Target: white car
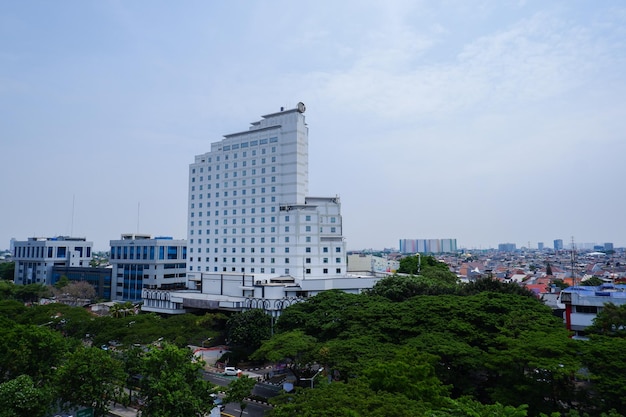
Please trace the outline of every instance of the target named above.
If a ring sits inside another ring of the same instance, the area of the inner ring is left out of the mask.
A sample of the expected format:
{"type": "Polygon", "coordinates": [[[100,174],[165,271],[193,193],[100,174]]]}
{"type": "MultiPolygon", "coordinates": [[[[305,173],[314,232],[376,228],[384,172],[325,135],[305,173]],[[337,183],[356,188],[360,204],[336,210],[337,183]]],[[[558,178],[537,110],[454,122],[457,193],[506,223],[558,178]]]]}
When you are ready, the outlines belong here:
{"type": "Polygon", "coordinates": [[[241,372],[241,370],[234,367],[225,367],[224,374],[224,375],[231,376],[236,376],[240,374],[241,372]]]}

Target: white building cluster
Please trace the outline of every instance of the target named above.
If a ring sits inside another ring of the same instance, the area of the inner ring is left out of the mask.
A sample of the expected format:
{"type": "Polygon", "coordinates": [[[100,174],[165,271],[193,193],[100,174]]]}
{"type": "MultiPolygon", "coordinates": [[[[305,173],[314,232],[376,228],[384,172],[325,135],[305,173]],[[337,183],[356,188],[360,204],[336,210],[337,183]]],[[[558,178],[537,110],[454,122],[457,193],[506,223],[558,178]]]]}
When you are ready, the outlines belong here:
{"type": "Polygon", "coordinates": [[[277,313],[290,303],[328,289],[358,292],[373,285],[378,278],[347,274],[346,242],[343,236],[340,200],[336,197],[308,197],[308,128],[305,122],[304,105],[300,102],[296,108],[262,116],[262,120],[252,123],[248,130],[226,135],[222,140],[212,143],[210,152],[196,156],[189,168],[187,291],[144,291],[144,310],[167,313],[181,313],[193,309],[241,309],[259,307],[277,313]]]}

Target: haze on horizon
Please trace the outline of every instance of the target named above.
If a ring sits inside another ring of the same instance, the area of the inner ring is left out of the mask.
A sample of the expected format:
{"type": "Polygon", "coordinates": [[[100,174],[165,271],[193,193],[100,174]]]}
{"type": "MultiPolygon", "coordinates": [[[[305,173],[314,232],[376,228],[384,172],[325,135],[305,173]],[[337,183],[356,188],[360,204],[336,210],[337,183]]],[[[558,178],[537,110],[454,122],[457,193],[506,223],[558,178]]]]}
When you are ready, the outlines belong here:
{"type": "Polygon", "coordinates": [[[459,247],[488,248],[507,241],[536,248],[538,240],[550,248],[554,239],[626,245],[625,195],[623,184],[626,174],[626,4],[620,1],[421,1],[267,2],[235,0],[227,3],[194,1],[65,1],[4,2],[0,9],[0,169],[5,197],[1,208],[0,249],[9,247],[10,238],[67,235],[87,237],[98,251],[108,249],[109,240],[135,232],[186,238],[188,167],[195,155],[206,152],[226,134],[241,131],[263,115],[304,102],[309,130],[309,195],[340,196],[347,249],[398,247],[399,239],[456,238],[459,247]]]}

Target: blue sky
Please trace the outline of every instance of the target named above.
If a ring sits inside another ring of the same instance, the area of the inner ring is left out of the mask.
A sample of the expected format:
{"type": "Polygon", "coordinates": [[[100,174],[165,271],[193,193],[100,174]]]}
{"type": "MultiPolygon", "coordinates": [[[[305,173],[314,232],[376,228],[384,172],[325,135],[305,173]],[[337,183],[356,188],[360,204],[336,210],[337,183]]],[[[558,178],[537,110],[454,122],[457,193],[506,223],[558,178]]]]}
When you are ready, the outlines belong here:
{"type": "Polygon", "coordinates": [[[399,238],[456,238],[460,247],[484,248],[507,242],[536,247],[538,241],[609,242],[626,247],[625,192],[626,162],[626,4],[621,1],[327,1],[66,1],[4,1],[0,3],[0,166],[4,198],[0,208],[0,248],[8,246],[11,237],[70,235],[88,237],[97,249],[108,249],[108,241],[130,231],[186,238],[188,165],[223,135],[243,130],[260,116],[304,101],[309,128],[310,196],[341,196],[344,230],[349,249],[397,247],[399,238]]]}

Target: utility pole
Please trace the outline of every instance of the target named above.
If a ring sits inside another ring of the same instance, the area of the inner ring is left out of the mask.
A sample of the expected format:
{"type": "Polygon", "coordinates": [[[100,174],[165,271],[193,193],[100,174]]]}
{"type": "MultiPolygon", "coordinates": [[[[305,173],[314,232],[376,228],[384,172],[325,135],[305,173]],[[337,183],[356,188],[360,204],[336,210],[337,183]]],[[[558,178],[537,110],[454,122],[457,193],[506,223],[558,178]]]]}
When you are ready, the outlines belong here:
{"type": "Polygon", "coordinates": [[[574,237],[572,235],[571,242],[571,269],[573,286],[576,286],[575,265],[576,259],[576,250],[574,241],[574,237]]]}

